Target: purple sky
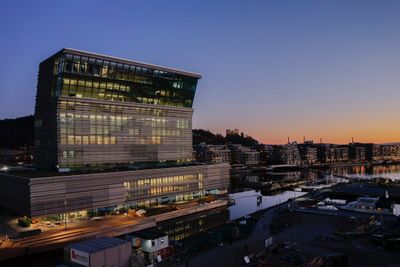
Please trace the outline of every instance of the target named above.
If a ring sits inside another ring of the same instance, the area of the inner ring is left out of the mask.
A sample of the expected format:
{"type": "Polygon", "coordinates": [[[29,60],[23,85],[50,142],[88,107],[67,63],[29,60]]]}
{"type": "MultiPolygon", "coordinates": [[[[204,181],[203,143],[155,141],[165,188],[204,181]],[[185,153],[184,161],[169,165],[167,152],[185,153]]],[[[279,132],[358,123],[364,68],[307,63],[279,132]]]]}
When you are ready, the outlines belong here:
{"type": "Polygon", "coordinates": [[[390,142],[400,140],[400,89],[400,1],[369,1],[365,0],[321,1],[160,1],[0,1],[0,119],[33,114],[38,66],[42,60],[63,47],[70,47],[202,73],[204,77],[199,83],[195,101],[194,127],[208,129],[217,132],[224,132],[226,128],[238,128],[266,143],[284,143],[289,135],[292,140],[313,139],[317,140],[321,137],[328,142],[349,142],[352,136],[358,141],[390,142]]]}

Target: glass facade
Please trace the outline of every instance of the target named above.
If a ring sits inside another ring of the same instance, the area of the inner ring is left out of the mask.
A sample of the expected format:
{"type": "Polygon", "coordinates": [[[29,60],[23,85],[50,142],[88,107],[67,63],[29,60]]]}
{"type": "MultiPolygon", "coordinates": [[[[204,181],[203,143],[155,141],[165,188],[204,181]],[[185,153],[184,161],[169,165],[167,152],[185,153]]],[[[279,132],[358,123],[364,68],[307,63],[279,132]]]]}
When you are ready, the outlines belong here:
{"type": "Polygon", "coordinates": [[[180,194],[187,192],[198,192],[204,190],[204,185],[203,174],[201,172],[189,174],[151,178],[145,178],[132,181],[124,183],[124,187],[127,192],[127,202],[145,198],[146,199],[150,199],[158,197],[180,194]]]}
{"type": "Polygon", "coordinates": [[[35,120],[36,168],[43,170],[57,170],[61,172],[79,171],[75,173],[31,179],[29,183],[29,191],[34,197],[29,199],[29,216],[42,216],[54,214],[77,212],[68,216],[78,218],[86,215],[90,211],[154,205],[197,198],[214,191],[225,192],[229,179],[229,165],[194,165],[188,164],[192,159],[192,105],[197,83],[201,76],[193,73],[171,69],[70,49],[64,49],[40,63],[35,110],[35,120]]]}
{"type": "Polygon", "coordinates": [[[163,164],[170,166],[185,164],[192,161],[192,106],[198,79],[202,76],[193,73],[137,62],[65,48],[40,64],[35,112],[35,135],[37,166],[41,169],[77,169],[82,168],[91,169],[123,167],[142,168],[163,164]]]}
{"type": "Polygon", "coordinates": [[[93,57],[77,55],[70,53],[63,53],[55,60],[55,79],[53,97],[64,96],[80,98],[133,102],[160,105],[179,107],[192,107],[194,97],[198,78],[173,72],[162,70],[155,67],[144,67],[143,65],[131,63],[122,63],[117,60],[105,60],[93,57]]]}
{"type": "Polygon", "coordinates": [[[208,231],[208,230],[221,225],[229,221],[229,211],[225,206],[224,208],[211,210],[206,212],[194,214],[162,222],[158,222],[156,227],[148,230],[156,230],[168,234],[170,240],[178,241],[202,232],[208,231]]]}
{"type": "Polygon", "coordinates": [[[88,102],[72,99],[68,101],[62,99],[58,104],[58,127],[58,150],[59,166],[73,168],[94,166],[107,164],[111,166],[116,164],[140,162],[150,162],[171,161],[183,163],[192,161],[191,121],[192,110],[177,111],[155,106],[151,107],[134,106],[130,105],[123,106],[115,103],[108,104],[88,102]]]}

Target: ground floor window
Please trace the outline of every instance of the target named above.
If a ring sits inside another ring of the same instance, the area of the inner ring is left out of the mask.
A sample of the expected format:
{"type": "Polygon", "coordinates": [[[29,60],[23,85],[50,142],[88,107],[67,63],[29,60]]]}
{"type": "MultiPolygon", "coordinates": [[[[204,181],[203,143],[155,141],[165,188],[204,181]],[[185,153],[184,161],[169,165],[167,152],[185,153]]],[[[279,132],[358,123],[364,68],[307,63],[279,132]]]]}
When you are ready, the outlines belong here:
{"type": "Polygon", "coordinates": [[[135,201],[127,202],[121,205],[85,210],[78,211],[66,213],[62,213],[55,215],[40,218],[36,218],[39,220],[50,221],[54,222],[58,224],[62,224],[66,221],[68,223],[100,216],[115,215],[120,214],[124,214],[129,212],[129,210],[134,210],[152,208],[171,206],[204,197],[207,195],[216,194],[222,193],[217,189],[213,190],[188,192],[174,195],[173,195],[135,201]]]}

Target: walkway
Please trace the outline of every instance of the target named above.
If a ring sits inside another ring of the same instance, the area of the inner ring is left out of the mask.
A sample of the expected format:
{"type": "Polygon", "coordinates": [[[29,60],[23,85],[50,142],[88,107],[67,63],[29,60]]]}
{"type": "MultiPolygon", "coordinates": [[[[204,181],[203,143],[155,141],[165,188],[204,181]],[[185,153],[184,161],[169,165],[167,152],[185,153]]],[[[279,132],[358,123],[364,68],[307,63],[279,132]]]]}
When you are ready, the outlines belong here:
{"type": "Polygon", "coordinates": [[[0,261],[28,254],[32,254],[40,252],[48,251],[63,247],[69,243],[76,242],[83,239],[94,238],[98,236],[106,236],[115,237],[153,227],[159,222],[187,215],[212,209],[227,205],[226,201],[221,200],[205,205],[190,205],[184,208],[179,208],[178,210],[162,214],[146,217],[129,217],[122,215],[105,218],[99,221],[89,221],[78,226],[45,232],[39,235],[16,239],[9,243],[7,248],[2,247],[0,250],[0,261]]]}

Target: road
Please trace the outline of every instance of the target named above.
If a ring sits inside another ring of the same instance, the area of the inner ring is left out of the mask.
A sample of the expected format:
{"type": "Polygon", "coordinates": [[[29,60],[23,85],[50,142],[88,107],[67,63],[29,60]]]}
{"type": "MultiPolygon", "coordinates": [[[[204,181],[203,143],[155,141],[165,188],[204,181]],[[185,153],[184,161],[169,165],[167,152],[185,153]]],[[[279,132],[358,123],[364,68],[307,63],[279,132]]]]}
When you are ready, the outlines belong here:
{"type": "Polygon", "coordinates": [[[159,222],[183,216],[216,208],[227,205],[227,201],[219,200],[219,201],[200,206],[196,202],[192,205],[188,205],[181,207],[174,211],[162,214],[146,217],[129,217],[122,215],[116,215],[108,217],[98,221],[87,221],[74,226],[69,226],[66,230],[63,228],[45,232],[39,235],[28,237],[15,239],[7,243],[7,247],[2,246],[0,250],[0,260],[10,259],[10,258],[47,251],[63,247],[69,243],[76,242],[83,239],[94,238],[98,236],[108,236],[115,237],[153,227],[159,222]]]}

